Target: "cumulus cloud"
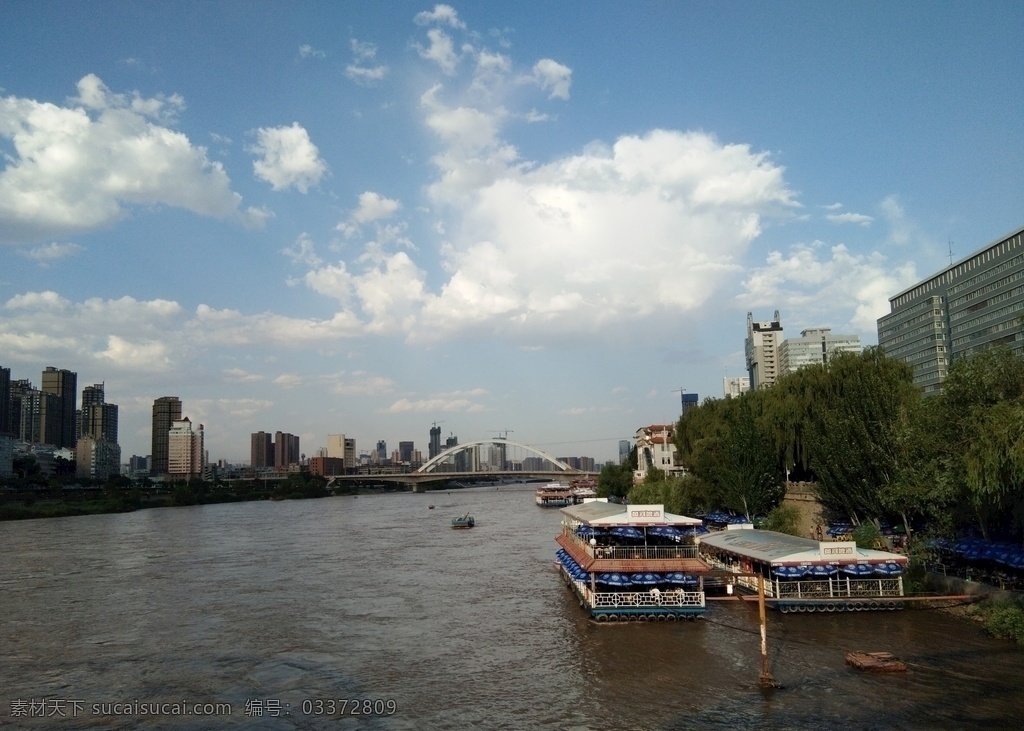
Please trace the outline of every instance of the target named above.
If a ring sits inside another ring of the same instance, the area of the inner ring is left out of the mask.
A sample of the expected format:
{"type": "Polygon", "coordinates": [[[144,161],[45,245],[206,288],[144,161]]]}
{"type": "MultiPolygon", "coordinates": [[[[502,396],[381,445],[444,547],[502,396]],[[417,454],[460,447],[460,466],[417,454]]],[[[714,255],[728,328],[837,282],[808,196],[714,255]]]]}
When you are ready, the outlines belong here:
{"type": "Polygon", "coordinates": [[[41,245],[25,249],[20,249],[18,253],[23,256],[33,260],[41,266],[46,267],[62,259],[75,256],[85,249],[75,243],[64,243],[52,242],[50,243],[41,245]]]}
{"type": "Polygon", "coordinates": [[[375,192],[366,191],[359,196],[359,207],[352,212],[351,217],[355,222],[362,224],[389,217],[395,214],[400,208],[400,203],[396,200],[386,198],[375,192]]]}
{"type": "Polygon", "coordinates": [[[613,330],[624,322],[659,312],[687,312],[702,306],[739,268],[739,260],[760,232],[762,216],[778,214],[797,205],[780,168],[767,155],[740,144],[724,144],[704,133],[655,130],[643,136],[623,136],[610,147],[593,145],[575,155],[540,164],[523,161],[499,139],[497,119],[475,110],[447,109],[436,103],[426,121],[449,146],[435,161],[441,175],[430,191],[437,201],[448,205],[453,213],[447,229],[454,234],[441,252],[450,277],[438,293],[425,295],[422,319],[433,327],[410,336],[415,339],[473,333],[497,329],[518,340],[613,330]]]}
{"type": "Polygon", "coordinates": [[[346,66],[346,76],[358,84],[365,86],[372,86],[385,78],[390,70],[386,64],[375,64],[377,48],[374,44],[351,39],[351,46],[354,60],[346,66]]]}
{"type": "Polygon", "coordinates": [[[533,78],[543,90],[549,92],[549,97],[568,100],[572,72],[570,68],[550,59],[542,59],[536,63],[533,69],[533,78]]]}
{"type": "Polygon", "coordinates": [[[427,31],[429,45],[425,47],[417,44],[416,49],[420,56],[437,64],[444,73],[450,75],[454,73],[460,59],[459,55],[455,50],[453,41],[443,30],[432,28],[427,31]]]}
{"type": "Polygon", "coordinates": [[[302,264],[314,268],[322,265],[323,261],[316,252],[313,241],[307,233],[303,232],[296,240],[293,245],[282,250],[283,254],[297,264],[302,264]]]}
{"type": "Polygon", "coordinates": [[[166,369],[170,363],[173,343],[182,315],[182,308],[175,301],[159,300],[140,301],[128,296],[113,300],[91,298],[77,304],[52,291],[22,293],[11,298],[2,305],[3,316],[0,320],[0,346],[7,356],[15,360],[26,360],[57,356],[82,361],[101,360],[111,367],[159,372],[166,369]]]}
{"type": "Polygon", "coordinates": [[[437,4],[432,11],[423,11],[414,16],[414,22],[419,25],[447,25],[456,29],[466,29],[465,23],[459,19],[456,11],[452,6],[445,4],[437,4]]]}
{"type": "Polygon", "coordinates": [[[826,219],[834,223],[847,223],[858,224],[864,226],[868,226],[874,221],[873,217],[868,215],[846,212],[847,213],[829,214],[826,215],[826,219]]]}
{"type": "Polygon", "coordinates": [[[78,81],[78,96],[67,106],[12,96],[0,98],[0,137],[10,141],[13,149],[0,173],[0,242],[28,242],[91,230],[112,224],[125,215],[127,206],[159,204],[182,208],[201,215],[239,220],[259,226],[262,216],[240,209],[241,196],[234,192],[222,164],[210,160],[204,147],[193,145],[185,135],[168,127],[185,106],[180,95],[144,97],[138,93],[120,94],[111,92],[96,75],[90,74],[78,81]]]}
{"type": "Polygon", "coordinates": [[[245,383],[258,382],[264,380],[264,376],[260,374],[251,373],[239,368],[232,368],[221,371],[226,381],[240,383],[245,383]]]}
{"type": "Polygon", "coordinates": [[[418,412],[416,413],[456,412],[471,413],[485,411],[486,405],[480,401],[488,395],[487,391],[483,389],[474,389],[469,391],[441,393],[422,399],[415,399],[403,398],[394,402],[386,409],[384,413],[418,412]]]}
{"type": "Polygon", "coordinates": [[[311,44],[302,44],[299,48],[299,56],[302,58],[326,58],[326,53],[313,47],[311,44]]]}
{"type": "Polygon", "coordinates": [[[811,327],[819,325],[848,326],[861,333],[875,333],[878,318],[889,311],[888,297],[919,280],[913,263],[894,264],[880,253],[854,255],[842,244],[829,246],[822,242],[816,241],[810,244],[796,244],[787,252],[771,251],[764,265],[752,271],[743,283],[744,290],[739,303],[746,309],[777,309],[787,311],[786,319],[811,327]]]}
{"type": "Polygon", "coordinates": [[[256,177],[270,184],[275,191],[293,187],[303,193],[318,183],[327,171],[326,163],[320,158],[318,149],[312,142],[306,130],[296,122],[289,127],[259,128],[256,132],[257,142],[248,149],[259,158],[252,163],[256,177]]]}

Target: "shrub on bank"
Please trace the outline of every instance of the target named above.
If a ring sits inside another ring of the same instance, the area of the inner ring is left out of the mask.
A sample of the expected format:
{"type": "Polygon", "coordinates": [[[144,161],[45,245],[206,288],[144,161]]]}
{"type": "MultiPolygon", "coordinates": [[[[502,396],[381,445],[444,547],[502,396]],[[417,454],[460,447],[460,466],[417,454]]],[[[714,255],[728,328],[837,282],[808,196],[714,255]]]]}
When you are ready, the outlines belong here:
{"type": "Polygon", "coordinates": [[[986,629],[992,636],[1011,640],[1020,645],[1024,645],[1024,607],[1018,602],[986,602],[978,608],[986,629]]]}

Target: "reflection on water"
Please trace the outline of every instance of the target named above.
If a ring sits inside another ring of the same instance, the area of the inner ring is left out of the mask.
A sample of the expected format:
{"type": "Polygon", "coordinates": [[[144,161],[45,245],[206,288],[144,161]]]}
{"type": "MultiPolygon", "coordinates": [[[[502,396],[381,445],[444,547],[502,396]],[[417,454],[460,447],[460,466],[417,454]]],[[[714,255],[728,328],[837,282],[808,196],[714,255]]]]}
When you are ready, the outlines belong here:
{"type": "Polygon", "coordinates": [[[822,729],[942,729],[1019,727],[1024,652],[984,635],[976,625],[928,611],[809,615],[769,614],[772,672],[785,688],[765,693],[756,687],[760,663],[756,612],[738,603],[712,602],[702,621],[598,625],[588,622],[552,566],[561,513],[534,505],[532,489],[510,486],[424,495],[403,494],[150,510],[127,514],[1,523],[0,588],[4,618],[0,658],[0,722],[21,728],[510,729],[822,729]],[[231,716],[92,716],[93,703],[135,702],[230,703],[231,716]],[[911,663],[910,673],[895,675],[861,674],[844,665],[844,654],[851,649],[890,651],[911,663]],[[11,716],[18,699],[81,700],[84,710],[72,719],[11,716]],[[345,716],[328,718],[326,701],[395,700],[394,715],[345,716]],[[478,523],[472,530],[451,530],[450,517],[469,511],[478,523]]]}

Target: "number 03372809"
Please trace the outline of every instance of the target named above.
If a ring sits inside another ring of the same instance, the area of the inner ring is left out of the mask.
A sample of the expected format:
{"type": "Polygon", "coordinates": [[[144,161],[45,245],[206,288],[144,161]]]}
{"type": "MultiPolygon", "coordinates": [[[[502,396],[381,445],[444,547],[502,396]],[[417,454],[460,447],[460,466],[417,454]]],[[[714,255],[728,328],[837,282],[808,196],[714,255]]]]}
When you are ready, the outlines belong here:
{"type": "Polygon", "coordinates": [[[302,711],[304,715],[331,716],[378,715],[376,716],[392,715],[397,712],[397,702],[393,699],[307,699],[302,702],[302,711]]]}

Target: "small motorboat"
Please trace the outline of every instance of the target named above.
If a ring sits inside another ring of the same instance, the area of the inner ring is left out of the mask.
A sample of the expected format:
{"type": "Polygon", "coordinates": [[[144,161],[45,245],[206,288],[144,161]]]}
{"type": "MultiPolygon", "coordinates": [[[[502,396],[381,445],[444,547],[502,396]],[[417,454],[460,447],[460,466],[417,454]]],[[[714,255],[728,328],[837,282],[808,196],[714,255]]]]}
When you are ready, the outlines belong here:
{"type": "Polygon", "coordinates": [[[436,507],[432,504],[428,506],[428,509],[433,509],[436,507]]]}
{"type": "Polygon", "coordinates": [[[473,528],[475,524],[474,518],[468,513],[463,516],[452,518],[452,528],[473,528]]]}

